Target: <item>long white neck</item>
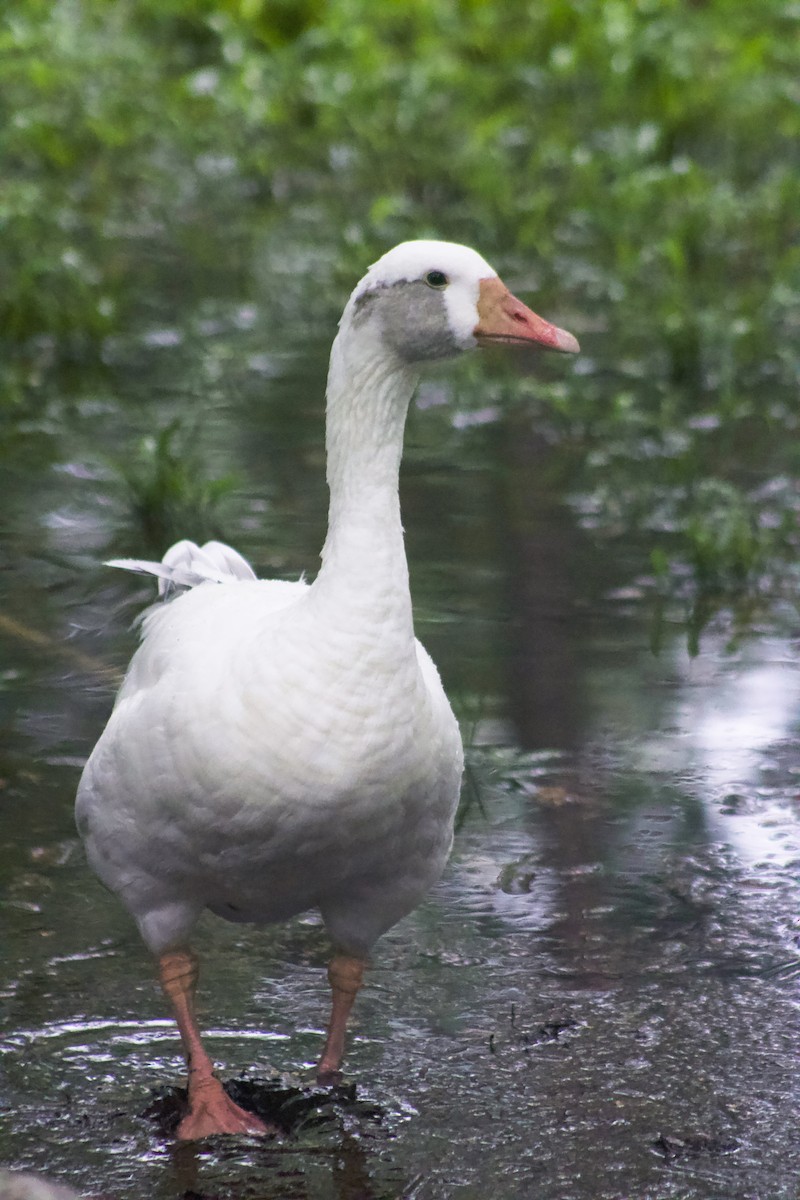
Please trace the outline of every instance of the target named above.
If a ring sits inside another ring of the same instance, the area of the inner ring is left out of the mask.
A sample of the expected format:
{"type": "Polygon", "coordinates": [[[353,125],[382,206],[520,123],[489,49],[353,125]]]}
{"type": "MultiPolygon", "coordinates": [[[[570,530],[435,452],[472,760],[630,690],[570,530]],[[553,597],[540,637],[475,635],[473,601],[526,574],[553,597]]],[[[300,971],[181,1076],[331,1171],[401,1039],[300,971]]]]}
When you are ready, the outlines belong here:
{"type": "Polygon", "coordinates": [[[327,473],[330,495],[328,534],[322,552],[322,567],[312,589],[328,605],[350,615],[355,625],[391,625],[413,635],[407,568],[399,503],[399,468],[408,406],[417,381],[417,374],[345,320],[333,345],[328,378],[326,431],[327,473]]]}

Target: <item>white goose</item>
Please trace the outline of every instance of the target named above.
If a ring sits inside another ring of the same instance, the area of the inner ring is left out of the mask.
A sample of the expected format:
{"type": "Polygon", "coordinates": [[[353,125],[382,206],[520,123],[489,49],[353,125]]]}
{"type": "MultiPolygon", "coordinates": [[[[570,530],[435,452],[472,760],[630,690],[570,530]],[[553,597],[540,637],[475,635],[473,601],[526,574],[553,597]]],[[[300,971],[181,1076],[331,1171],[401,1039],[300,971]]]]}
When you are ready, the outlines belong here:
{"type": "Polygon", "coordinates": [[[188,945],[194,923],[205,908],[231,921],[272,922],[317,907],[336,950],[329,969],[333,1009],[317,1075],[334,1078],[342,1062],[347,1018],[374,940],[414,908],[443,869],[451,844],[464,758],[458,728],[434,665],[414,634],[398,495],[398,474],[406,415],[421,364],[494,343],[537,345],[575,353],[576,339],[539,318],[510,294],[490,266],[472,249],[446,242],[418,241],[398,245],[373,266],[351,294],[332,348],[327,390],[328,533],[314,584],[258,580],[242,557],[221,543],[177,543],[158,564],[125,559],[113,564],[155,574],[163,600],[144,617],[142,644],[134,656],[110,719],[83,772],[77,799],[77,821],[93,870],[126,904],[159,965],[160,981],[171,1002],[188,1062],[190,1108],[177,1133],[186,1140],[216,1133],[269,1132],[261,1121],[229,1100],[203,1047],[192,1009],[198,964],[188,945]]]}

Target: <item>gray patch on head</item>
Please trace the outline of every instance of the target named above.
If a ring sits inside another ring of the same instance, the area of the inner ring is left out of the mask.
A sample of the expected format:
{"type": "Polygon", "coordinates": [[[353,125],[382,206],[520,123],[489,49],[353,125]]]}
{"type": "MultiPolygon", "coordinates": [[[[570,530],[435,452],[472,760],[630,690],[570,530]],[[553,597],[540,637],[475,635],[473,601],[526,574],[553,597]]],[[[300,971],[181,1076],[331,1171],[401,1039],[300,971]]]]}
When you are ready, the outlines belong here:
{"type": "Polygon", "coordinates": [[[394,283],[365,291],[356,299],[353,309],[353,323],[357,326],[368,321],[379,322],[381,338],[403,361],[409,363],[446,358],[458,354],[461,349],[451,330],[443,292],[430,287],[421,280],[394,283]]]}

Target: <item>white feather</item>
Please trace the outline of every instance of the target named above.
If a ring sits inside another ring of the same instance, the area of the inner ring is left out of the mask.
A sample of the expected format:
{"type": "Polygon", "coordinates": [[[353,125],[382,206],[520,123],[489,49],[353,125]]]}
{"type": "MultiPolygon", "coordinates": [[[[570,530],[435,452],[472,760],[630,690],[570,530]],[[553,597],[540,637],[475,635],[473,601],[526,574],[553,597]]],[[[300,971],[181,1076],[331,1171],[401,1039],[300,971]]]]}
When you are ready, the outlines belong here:
{"type": "Polygon", "coordinates": [[[111,564],[158,577],[160,594],[171,602],[151,608],[142,622],[143,641],[132,662],[112,716],[84,770],[77,802],[78,821],[93,869],[127,904],[152,951],[185,945],[196,917],[206,907],[232,920],[272,921],[317,906],[338,948],[363,957],[378,936],[414,907],[441,872],[449,852],[463,763],[459,731],[435,668],[414,634],[398,497],[398,472],[405,416],[418,376],[383,347],[369,322],[359,332],[346,315],[363,289],[435,269],[445,271],[461,292],[459,327],[474,329],[479,280],[495,273],[475,252],[450,243],[405,243],[378,261],[355,291],[333,349],[328,384],[327,451],[331,501],[322,568],[314,584],[258,581],[241,555],[219,543],[178,542],[159,564],[126,558],[111,564]]]}
{"type": "Polygon", "coordinates": [[[209,540],[202,548],[188,540],[182,540],[171,547],[165,554],[161,562],[132,559],[122,559],[108,560],[105,565],[155,576],[159,579],[159,595],[166,599],[177,592],[208,582],[220,583],[237,579],[256,579],[255,573],[252,568],[238,552],[223,543],[209,540]]]}

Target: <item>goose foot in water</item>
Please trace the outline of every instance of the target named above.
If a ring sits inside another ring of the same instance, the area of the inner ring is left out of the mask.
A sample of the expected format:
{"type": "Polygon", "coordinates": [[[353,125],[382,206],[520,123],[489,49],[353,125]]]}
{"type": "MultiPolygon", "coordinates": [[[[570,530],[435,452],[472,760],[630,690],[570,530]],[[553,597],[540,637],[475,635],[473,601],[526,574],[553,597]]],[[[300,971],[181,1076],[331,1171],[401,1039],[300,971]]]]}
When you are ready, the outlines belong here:
{"type": "Polygon", "coordinates": [[[236,1105],[226,1093],[220,1080],[213,1075],[198,1079],[190,1075],[189,1086],[189,1097],[190,1111],[180,1124],[176,1132],[177,1140],[192,1141],[219,1134],[246,1135],[276,1135],[279,1131],[263,1122],[260,1118],[236,1105]]]}
{"type": "Polygon", "coordinates": [[[218,1134],[251,1135],[274,1135],[280,1131],[267,1125],[255,1115],[241,1108],[230,1099],[214,1072],[213,1063],[203,1047],[194,1012],[194,995],[199,974],[196,956],[188,951],[171,951],[159,957],[159,974],[162,987],[171,1002],[187,1059],[189,1073],[188,1084],[189,1112],[179,1125],[176,1136],[180,1140],[195,1140],[218,1134]]]}

